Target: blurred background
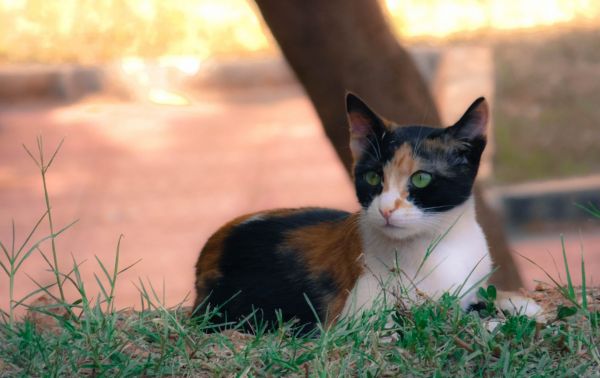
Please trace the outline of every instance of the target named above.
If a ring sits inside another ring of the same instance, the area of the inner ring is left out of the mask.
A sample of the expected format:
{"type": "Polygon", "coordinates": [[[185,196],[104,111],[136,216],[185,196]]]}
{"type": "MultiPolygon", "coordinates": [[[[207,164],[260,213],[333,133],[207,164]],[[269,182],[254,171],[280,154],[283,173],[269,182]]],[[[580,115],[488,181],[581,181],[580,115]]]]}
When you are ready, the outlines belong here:
{"type": "MultiPolygon", "coordinates": [[[[121,266],[143,259],[124,275],[116,294],[119,306],[139,303],[134,281],[147,278],[162,290],[169,305],[182,301],[193,288],[193,267],[202,244],[221,224],[240,214],[273,207],[321,206],[358,210],[351,182],[336,155],[309,100],[282,55],[254,3],[244,0],[0,0],[0,242],[12,244],[11,218],[16,226],[16,243],[20,244],[45,209],[41,179],[22,143],[35,150],[36,137],[41,134],[49,156],[64,137],[65,142],[48,174],[48,187],[57,229],[79,218],[78,224],[57,239],[61,268],[69,270],[72,255],[81,262],[84,279],[94,287],[93,272],[99,272],[94,255],[111,265],[119,235],[123,234],[121,266]]],[[[577,281],[581,254],[585,256],[589,282],[597,285],[600,278],[600,222],[575,205],[600,204],[600,2],[590,0],[386,0],[380,4],[396,36],[413,57],[430,90],[444,124],[452,124],[478,95],[487,95],[493,110],[492,142],[480,176],[488,202],[502,214],[512,250],[532,259],[557,277],[563,272],[561,234],[577,281]]],[[[53,281],[42,259],[34,254],[21,269],[42,285],[53,281]]],[[[534,288],[538,279],[547,280],[542,271],[517,255],[514,260],[527,288],[534,288]]],[[[17,279],[16,292],[20,298],[36,286],[24,273],[17,279]]],[[[0,275],[0,308],[8,308],[8,279],[0,275]]],[[[38,236],[47,235],[45,225],[38,236]]]]}

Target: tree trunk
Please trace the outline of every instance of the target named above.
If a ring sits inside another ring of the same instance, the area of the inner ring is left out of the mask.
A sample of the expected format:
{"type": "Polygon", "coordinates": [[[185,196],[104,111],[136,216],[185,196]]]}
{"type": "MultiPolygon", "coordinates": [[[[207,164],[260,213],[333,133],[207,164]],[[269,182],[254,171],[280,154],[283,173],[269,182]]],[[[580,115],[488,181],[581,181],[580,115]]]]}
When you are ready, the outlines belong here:
{"type": "MultiPolygon", "coordinates": [[[[440,125],[439,114],[424,81],[407,51],[401,47],[387,23],[378,1],[374,0],[256,0],[258,7],[285,57],[309,96],[323,125],[325,132],[349,173],[352,162],[348,141],[348,130],[344,100],[346,91],[354,92],[371,105],[376,112],[400,124],[440,125]]],[[[496,275],[496,283],[504,289],[512,289],[522,284],[511,256],[503,233],[493,213],[486,207],[480,207],[479,213],[481,222],[490,242],[492,257],[502,268],[496,275]]]]}

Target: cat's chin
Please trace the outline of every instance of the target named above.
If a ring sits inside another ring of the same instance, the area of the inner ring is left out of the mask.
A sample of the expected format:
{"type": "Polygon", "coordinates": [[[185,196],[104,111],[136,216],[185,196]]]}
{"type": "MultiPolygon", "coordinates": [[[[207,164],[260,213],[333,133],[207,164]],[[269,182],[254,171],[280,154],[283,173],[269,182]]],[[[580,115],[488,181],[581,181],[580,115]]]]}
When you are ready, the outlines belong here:
{"type": "Polygon", "coordinates": [[[386,224],[384,220],[379,217],[374,215],[368,209],[362,213],[361,222],[364,232],[371,233],[380,236],[382,236],[391,241],[404,241],[418,236],[424,233],[424,231],[411,225],[386,224]]]}
{"type": "Polygon", "coordinates": [[[370,225],[375,229],[382,234],[387,238],[395,241],[399,241],[403,240],[410,239],[417,236],[423,232],[416,229],[407,227],[391,225],[387,225],[370,225]]]}

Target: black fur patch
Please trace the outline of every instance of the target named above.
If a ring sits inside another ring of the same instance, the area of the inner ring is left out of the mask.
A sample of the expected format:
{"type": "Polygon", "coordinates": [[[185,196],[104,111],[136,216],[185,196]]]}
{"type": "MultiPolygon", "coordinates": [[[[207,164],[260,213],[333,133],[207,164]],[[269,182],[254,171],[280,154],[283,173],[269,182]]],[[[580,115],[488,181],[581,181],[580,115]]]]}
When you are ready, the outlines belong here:
{"type": "Polygon", "coordinates": [[[486,309],[487,309],[487,305],[483,302],[476,302],[471,304],[470,304],[468,308],[467,307],[466,312],[471,312],[475,311],[479,313],[480,312],[486,309]]]}
{"type": "Polygon", "coordinates": [[[259,219],[243,223],[233,228],[230,234],[225,240],[220,262],[221,278],[208,283],[207,290],[210,294],[208,301],[213,307],[226,303],[222,308],[223,318],[213,320],[214,324],[225,321],[237,321],[252,313],[254,309],[258,309],[257,316],[259,322],[264,322],[271,326],[276,326],[276,311],[280,311],[284,321],[295,319],[306,329],[311,329],[316,323],[315,316],[306,299],[310,301],[320,319],[324,320],[327,307],[326,299],[337,292],[337,287],[332,277],[326,274],[316,277],[311,276],[302,258],[302,251],[284,247],[286,234],[292,230],[321,223],[343,220],[349,216],[347,212],[323,209],[304,209],[281,215],[265,215],[265,219],[259,219]]]}

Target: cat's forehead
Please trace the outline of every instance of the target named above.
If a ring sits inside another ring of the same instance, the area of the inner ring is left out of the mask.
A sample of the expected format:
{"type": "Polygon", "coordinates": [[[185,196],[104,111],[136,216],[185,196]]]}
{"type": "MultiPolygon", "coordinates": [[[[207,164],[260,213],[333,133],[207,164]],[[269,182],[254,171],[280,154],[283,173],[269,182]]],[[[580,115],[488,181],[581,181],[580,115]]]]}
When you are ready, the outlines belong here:
{"type": "Polygon", "coordinates": [[[435,144],[442,145],[446,142],[440,140],[443,134],[443,129],[434,128],[423,126],[400,126],[388,131],[382,138],[387,150],[389,159],[391,158],[396,154],[397,150],[405,146],[409,146],[414,152],[416,154],[428,145],[433,145],[435,144]]]}
{"type": "Polygon", "coordinates": [[[449,136],[444,129],[421,126],[403,126],[391,130],[388,135],[383,136],[385,154],[383,161],[387,172],[396,171],[408,175],[419,169],[440,172],[444,172],[448,175],[453,175],[451,166],[464,163],[459,152],[465,148],[463,142],[449,136]]]}
{"type": "Polygon", "coordinates": [[[391,131],[389,133],[391,140],[399,144],[407,142],[412,144],[415,142],[423,140],[429,138],[434,138],[440,135],[443,129],[435,128],[424,126],[399,126],[393,125],[390,127],[391,131]]]}
{"type": "Polygon", "coordinates": [[[386,131],[378,136],[372,135],[368,143],[367,152],[357,165],[361,169],[372,169],[376,166],[387,166],[391,169],[405,171],[404,174],[409,174],[417,168],[435,171],[445,171],[456,162],[457,152],[464,148],[464,143],[450,136],[444,128],[436,128],[424,126],[404,126],[388,125],[386,131]],[[408,165],[413,169],[406,169],[408,160],[415,162],[408,165]]]}

